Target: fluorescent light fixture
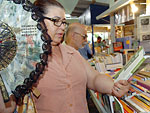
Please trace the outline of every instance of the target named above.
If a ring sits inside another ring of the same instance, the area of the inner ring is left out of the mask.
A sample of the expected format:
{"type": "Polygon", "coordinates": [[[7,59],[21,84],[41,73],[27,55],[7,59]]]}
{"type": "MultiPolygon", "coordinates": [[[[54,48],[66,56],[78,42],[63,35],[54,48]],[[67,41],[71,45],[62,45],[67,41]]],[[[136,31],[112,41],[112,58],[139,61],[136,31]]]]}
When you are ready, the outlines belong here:
{"type": "Polygon", "coordinates": [[[71,18],[71,15],[69,14],[65,14],[66,19],[67,18],[71,18]]]}
{"type": "Polygon", "coordinates": [[[108,29],[111,29],[111,26],[107,26],[108,29]]]}
{"type": "Polygon", "coordinates": [[[138,7],[134,4],[131,4],[131,9],[133,13],[136,13],[138,11],[138,7]]]}

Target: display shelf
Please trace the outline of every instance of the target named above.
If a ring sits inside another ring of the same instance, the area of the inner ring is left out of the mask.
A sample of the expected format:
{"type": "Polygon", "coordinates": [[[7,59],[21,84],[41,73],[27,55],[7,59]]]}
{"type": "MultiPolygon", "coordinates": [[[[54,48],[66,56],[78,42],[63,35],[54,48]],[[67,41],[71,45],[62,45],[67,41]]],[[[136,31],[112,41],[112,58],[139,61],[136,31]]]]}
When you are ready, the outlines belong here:
{"type": "Polygon", "coordinates": [[[136,51],[135,49],[121,49],[123,50],[119,51],[123,53],[123,64],[125,65],[134,54],[136,51]]]}

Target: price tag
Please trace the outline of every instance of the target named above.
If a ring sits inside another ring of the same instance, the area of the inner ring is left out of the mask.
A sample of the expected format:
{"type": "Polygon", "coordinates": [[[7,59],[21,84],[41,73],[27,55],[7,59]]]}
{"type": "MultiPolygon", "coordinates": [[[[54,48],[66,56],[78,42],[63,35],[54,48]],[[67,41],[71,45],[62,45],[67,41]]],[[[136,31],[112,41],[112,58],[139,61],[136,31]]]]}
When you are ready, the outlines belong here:
{"type": "Polygon", "coordinates": [[[39,90],[37,88],[33,87],[32,90],[32,92],[36,98],[40,98],[39,97],[41,94],[39,90]]]}

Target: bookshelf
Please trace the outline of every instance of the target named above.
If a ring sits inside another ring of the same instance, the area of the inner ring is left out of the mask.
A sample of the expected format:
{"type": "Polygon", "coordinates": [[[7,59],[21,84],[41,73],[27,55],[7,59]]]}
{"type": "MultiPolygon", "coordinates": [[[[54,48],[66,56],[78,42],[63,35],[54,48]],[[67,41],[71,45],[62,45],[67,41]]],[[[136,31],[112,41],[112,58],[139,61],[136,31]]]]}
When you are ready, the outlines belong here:
{"type": "MultiPolygon", "coordinates": [[[[131,107],[133,111],[138,113],[140,112],[145,113],[149,113],[150,111],[150,74],[149,72],[141,71],[140,72],[134,75],[133,76],[133,80],[131,82],[130,94],[129,92],[123,100],[128,106],[130,106],[130,109],[131,107]]],[[[129,107],[127,109],[125,106],[123,106],[126,111],[129,107]]]]}
{"type": "Polygon", "coordinates": [[[128,79],[131,75],[133,78],[131,82],[131,87],[129,91],[124,97],[120,98],[118,98],[108,95],[105,96],[106,98],[103,98],[102,94],[95,92],[91,90],[89,91],[94,102],[97,108],[100,113],[117,113],[115,112],[119,111],[119,113],[150,113],[150,68],[149,70],[150,62],[150,56],[144,55],[144,50],[141,48],[139,48],[139,49],[128,62],[120,71],[119,74],[111,75],[110,76],[116,79],[114,80],[117,81],[123,78],[128,79]],[[110,98],[107,98],[108,96],[110,98]],[[125,75],[127,76],[124,76],[125,75]]]}
{"type": "Polygon", "coordinates": [[[123,97],[119,99],[116,100],[119,101],[117,107],[112,109],[114,110],[112,111],[108,110],[113,108],[108,108],[111,107],[110,104],[112,102],[113,105],[117,103],[114,100],[110,101],[109,105],[106,101],[102,100],[103,98],[101,96],[102,94],[95,92],[91,90],[89,90],[89,92],[96,107],[99,112],[100,113],[115,113],[115,109],[117,108],[120,112],[118,113],[149,113],[150,111],[150,76],[150,72],[147,73],[147,72],[140,71],[140,72],[132,77],[134,78],[131,83],[131,87],[128,93],[123,97]],[[143,80],[147,86],[141,86],[137,81],[137,79],[141,79],[141,81],[143,80]],[[143,76],[139,77],[139,75],[140,74],[143,76]],[[143,75],[141,74],[142,72],[143,74],[143,75]],[[107,103],[102,103],[105,102],[107,103]],[[147,74],[149,75],[146,75],[147,74]],[[145,77],[145,80],[144,79],[145,77]],[[149,82],[146,82],[147,81],[149,82]],[[122,112],[121,111],[122,109],[122,112]]]}

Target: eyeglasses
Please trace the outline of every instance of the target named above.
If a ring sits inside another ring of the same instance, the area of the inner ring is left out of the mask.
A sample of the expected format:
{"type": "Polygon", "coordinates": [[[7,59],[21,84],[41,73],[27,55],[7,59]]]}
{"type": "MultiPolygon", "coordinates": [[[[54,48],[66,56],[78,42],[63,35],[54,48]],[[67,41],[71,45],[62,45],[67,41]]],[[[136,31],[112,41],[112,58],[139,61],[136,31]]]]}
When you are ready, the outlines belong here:
{"type": "Polygon", "coordinates": [[[82,37],[84,38],[82,39],[86,39],[88,37],[85,33],[85,35],[75,32],[74,33],[78,34],[82,37]]]}
{"type": "Polygon", "coordinates": [[[55,26],[60,27],[62,24],[66,27],[70,24],[65,21],[61,21],[60,19],[48,18],[50,17],[44,17],[44,19],[47,19],[53,22],[55,26]]]}

